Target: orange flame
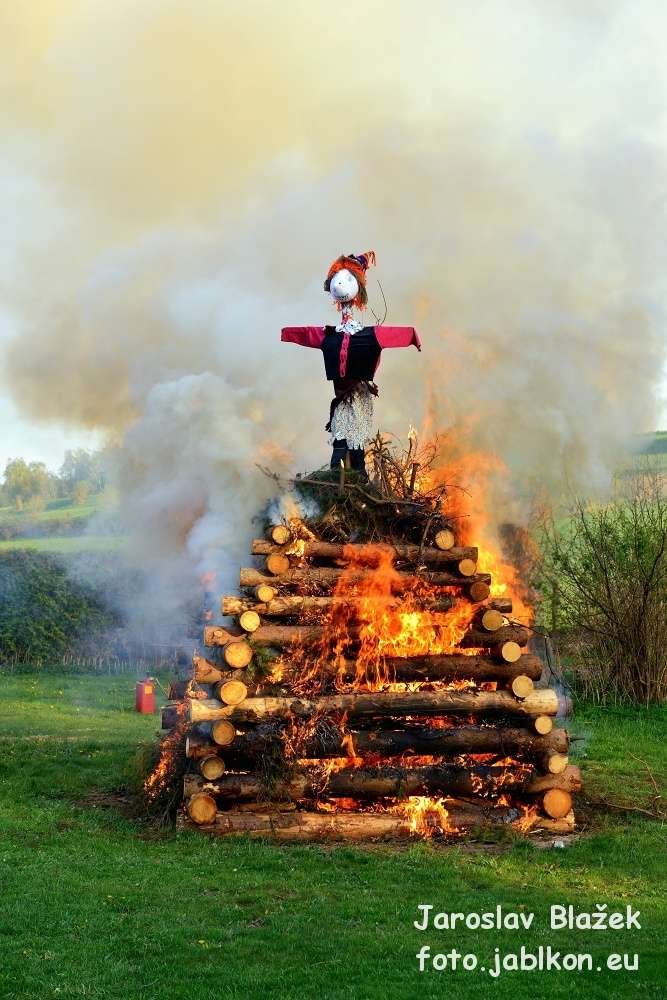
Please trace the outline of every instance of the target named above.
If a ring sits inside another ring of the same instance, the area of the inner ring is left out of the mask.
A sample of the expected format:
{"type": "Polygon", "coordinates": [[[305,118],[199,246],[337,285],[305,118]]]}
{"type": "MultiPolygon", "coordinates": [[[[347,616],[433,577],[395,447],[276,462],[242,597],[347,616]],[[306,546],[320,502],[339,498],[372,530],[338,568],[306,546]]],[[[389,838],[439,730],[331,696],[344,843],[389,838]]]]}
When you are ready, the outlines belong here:
{"type": "Polygon", "coordinates": [[[428,839],[437,835],[458,834],[459,830],[450,820],[448,811],[445,805],[445,799],[441,797],[437,798],[426,796],[412,796],[393,806],[391,811],[405,816],[409,823],[410,832],[428,839]]]}
{"type": "Polygon", "coordinates": [[[188,725],[187,719],[183,716],[186,710],[186,703],[182,702],[175,707],[180,716],[176,726],[160,743],[160,755],[157,765],[144,782],[144,791],[149,801],[153,801],[168,787],[175,765],[179,748],[188,725]]]}

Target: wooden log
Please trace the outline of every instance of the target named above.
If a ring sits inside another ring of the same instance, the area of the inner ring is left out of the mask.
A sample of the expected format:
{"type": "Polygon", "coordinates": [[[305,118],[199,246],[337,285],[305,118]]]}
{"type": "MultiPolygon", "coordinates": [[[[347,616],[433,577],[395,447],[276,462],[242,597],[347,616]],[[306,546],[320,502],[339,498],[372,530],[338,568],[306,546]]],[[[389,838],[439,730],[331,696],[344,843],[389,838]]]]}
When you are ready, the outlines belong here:
{"type": "Polygon", "coordinates": [[[572,809],[568,814],[561,819],[556,820],[548,817],[539,817],[534,829],[545,832],[556,834],[564,834],[572,832],[575,827],[575,816],[572,809]]]}
{"type": "Polygon", "coordinates": [[[504,615],[510,615],[513,610],[513,603],[511,598],[505,597],[498,597],[496,598],[492,598],[488,600],[486,607],[497,611],[504,615]]]}
{"type": "MultiPolygon", "coordinates": [[[[466,561],[476,566],[478,555],[477,547],[451,547],[447,550],[420,546],[415,544],[377,545],[363,545],[334,543],[318,540],[304,541],[302,555],[306,557],[322,558],[370,566],[377,565],[387,552],[391,553],[395,560],[400,560],[435,566],[454,566],[460,569],[460,562],[466,561]]],[[[282,553],[281,548],[263,539],[254,539],[251,548],[252,555],[270,555],[282,553]]]]}
{"type": "Polygon", "coordinates": [[[519,673],[510,681],[510,688],[515,697],[522,699],[526,698],[534,689],[533,679],[525,674],[519,673]]]}
{"type": "MultiPolygon", "coordinates": [[[[224,595],[221,599],[221,613],[226,616],[238,615],[250,609],[263,617],[295,617],[304,612],[318,612],[327,613],[335,606],[342,606],[354,608],[363,602],[368,603],[369,597],[359,597],[355,595],[327,595],[321,596],[288,594],[275,597],[265,602],[256,601],[251,598],[242,598],[231,595],[224,595]]],[[[414,602],[420,610],[428,610],[434,612],[445,612],[453,607],[455,600],[452,595],[443,594],[430,597],[425,597],[414,602]]],[[[397,597],[393,596],[384,599],[375,599],[378,605],[393,607],[400,607],[397,597]]]]}
{"type": "Polygon", "coordinates": [[[455,536],[452,530],[448,528],[445,528],[440,530],[435,534],[434,543],[437,548],[446,551],[451,550],[455,544],[455,536]]]}
{"type": "MultiPolygon", "coordinates": [[[[323,773],[321,768],[303,767],[291,772],[289,778],[273,783],[271,793],[273,798],[286,800],[352,798],[361,801],[382,798],[404,798],[417,795],[492,796],[509,790],[522,795],[541,795],[552,790],[568,791],[580,789],[582,782],[572,780],[567,788],[559,775],[534,776],[532,766],[526,765],[513,767],[482,765],[436,764],[416,767],[384,765],[379,767],[351,766],[323,773]]],[[[261,779],[256,773],[226,773],[215,779],[208,780],[198,775],[185,775],[184,794],[188,797],[204,792],[219,800],[262,799],[267,793],[261,779]]],[[[566,810],[560,815],[551,818],[561,818],[570,810],[566,810]]]]}
{"type": "Polygon", "coordinates": [[[226,680],[216,686],[216,695],[219,700],[225,704],[231,706],[235,706],[240,704],[248,697],[248,688],[243,682],[236,680],[226,680]]]}
{"type": "Polygon", "coordinates": [[[544,795],[542,799],[542,807],[546,815],[554,819],[562,819],[572,810],[572,797],[569,791],[559,788],[550,788],[544,795]]]}
{"type": "MultiPolygon", "coordinates": [[[[458,653],[449,653],[420,657],[387,657],[383,664],[397,680],[427,679],[438,680],[473,679],[478,682],[488,680],[506,681],[521,673],[534,680],[538,680],[542,674],[543,666],[541,659],[533,654],[523,654],[513,662],[498,662],[493,656],[481,654],[469,655],[458,653]]],[[[354,664],[350,663],[350,675],[354,675],[354,664]]]]}
{"type": "Polygon", "coordinates": [[[476,622],[480,628],[484,631],[493,633],[502,628],[505,623],[505,618],[501,612],[493,608],[484,608],[476,618],[476,622]]]}
{"type": "Polygon", "coordinates": [[[538,734],[543,736],[549,734],[553,728],[553,719],[547,715],[540,715],[532,721],[535,730],[538,734]]]}
{"type": "MultiPolygon", "coordinates": [[[[493,680],[504,682],[510,680],[519,673],[538,681],[544,668],[541,659],[533,654],[523,653],[513,662],[498,661],[491,655],[481,654],[467,655],[460,653],[449,653],[429,656],[388,657],[383,660],[383,667],[390,678],[396,680],[441,680],[472,679],[478,682],[493,680]]],[[[222,670],[199,656],[193,663],[195,680],[199,683],[216,683],[230,678],[230,673],[222,670]]],[[[354,678],[357,672],[355,660],[345,660],[339,663],[320,661],[318,666],[322,673],[331,677],[354,678]]],[[[281,660],[280,666],[285,678],[300,676],[303,670],[302,664],[281,660]]]]}
{"type": "MultiPolygon", "coordinates": [[[[520,673],[538,681],[544,668],[541,659],[533,654],[524,653],[515,661],[510,663],[496,660],[493,655],[481,654],[468,655],[461,653],[447,653],[433,655],[383,658],[381,666],[390,680],[436,680],[445,681],[471,679],[477,682],[492,680],[503,682],[510,681],[520,673]]],[[[356,662],[352,659],[336,662],[318,661],[318,667],[322,674],[341,679],[354,678],[357,673],[356,662]]],[[[302,664],[281,660],[284,678],[299,677],[303,670],[302,664]]]]}
{"type": "Polygon", "coordinates": [[[508,642],[513,642],[522,647],[526,646],[529,638],[529,630],[522,626],[506,625],[492,632],[488,632],[483,629],[471,627],[462,638],[460,644],[462,648],[476,647],[481,648],[489,648],[493,646],[500,646],[508,642]]]}
{"type": "Polygon", "coordinates": [[[262,623],[259,615],[256,610],[249,609],[242,611],[238,618],[239,625],[246,633],[255,633],[262,623]]]}
{"type": "Polygon", "coordinates": [[[485,601],[490,596],[490,587],[489,583],[483,580],[476,580],[471,582],[468,588],[468,596],[473,603],[477,603],[485,601]]]}
{"type": "Polygon", "coordinates": [[[470,558],[466,558],[459,561],[456,566],[460,574],[465,577],[471,577],[475,575],[477,567],[477,564],[475,560],[470,558]]]}
{"type": "Polygon", "coordinates": [[[197,657],[193,659],[193,673],[194,679],[201,683],[203,682],[212,684],[231,679],[235,671],[222,669],[203,658],[197,657]]]}
{"type": "Polygon", "coordinates": [[[289,543],[292,539],[292,535],[290,529],[284,524],[271,525],[267,530],[267,534],[271,542],[272,542],[279,546],[283,546],[289,543]]]}
{"type": "Polygon", "coordinates": [[[198,793],[191,798],[187,803],[187,811],[189,816],[192,821],[199,825],[210,824],[215,820],[217,809],[215,799],[211,795],[204,793],[198,793]]]}
{"type": "MultiPolygon", "coordinates": [[[[437,836],[477,826],[505,826],[510,828],[516,815],[516,809],[494,809],[489,806],[451,800],[446,802],[447,819],[425,817],[420,825],[406,812],[379,813],[369,812],[326,812],[284,811],[258,807],[253,811],[237,809],[217,812],[213,821],[200,829],[219,836],[240,835],[283,842],[301,842],[342,840],[347,842],[393,839],[407,839],[411,837],[433,835],[437,836]]],[[[566,817],[558,821],[540,817],[535,818],[530,831],[544,829],[551,833],[567,832],[574,827],[574,817],[569,825],[566,817]]],[[[176,829],[187,829],[188,823],[179,816],[176,829]]]]}
{"type": "Polygon", "coordinates": [[[214,699],[186,701],[189,722],[212,721],[225,718],[235,723],[244,722],[254,723],[273,718],[305,718],[335,712],[347,712],[350,717],[369,716],[436,715],[462,714],[485,715],[503,715],[529,717],[545,714],[555,715],[566,708],[553,689],[535,689],[524,701],[518,701],[507,691],[455,691],[449,690],[406,692],[386,691],[328,695],[310,699],[293,696],[283,697],[250,697],[238,706],[227,706],[214,699]]]}
{"type": "MultiPolygon", "coordinates": [[[[186,738],[185,743],[185,756],[190,759],[195,760],[201,760],[208,756],[215,756],[219,748],[206,737],[194,733],[190,733],[186,738]]],[[[235,732],[235,728],[230,726],[235,732]]]]}
{"type": "Polygon", "coordinates": [[[288,556],[280,552],[273,552],[266,557],[266,567],[269,573],[275,576],[279,576],[286,573],[290,568],[290,562],[288,556]]]}
{"type": "MultiPolygon", "coordinates": [[[[446,728],[430,728],[420,725],[403,729],[355,728],[343,732],[333,727],[326,727],[321,731],[317,729],[300,743],[300,755],[307,759],[376,756],[385,758],[413,754],[421,756],[455,756],[461,754],[482,754],[493,753],[503,756],[511,756],[519,753],[540,759],[548,751],[566,754],[569,743],[567,730],[555,729],[548,736],[540,737],[527,728],[499,726],[465,725],[446,728]]],[[[282,726],[273,722],[249,728],[245,733],[237,733],[233,726],[233,735],[227,747],[226,759],[239,763],[248,762],[282,741],[282,726]]]]}
{"type": "Polygon", "coordinates": [[[223,648],[223,657],[226,663],[231,667],[235,669],[242,669],[248,666],[253,657],[253,653],[252,649],[246,642],[240,641],[231,641],[223,648]]]}
{"type": "MultiPolygon", "coordinates": [[[[242,637],[244,633],[240,631],[232,632],[218,625],[207,625],[204,629],[204,646],[223,646],[222,657],[227,665],[234,670],[241,670],[249,664],[253,656],[252,648],[242,637]]],[[[200,657],[193,657],[192,660],[195,677],[207,677],[208,681],[201,683],[212,683],[216,680],[220,680],[222,673],[215,665],[200,657]],[[216,672],[220,675],[216,678],[216,672]]]]}
{"type": "Polygon", "coordinates": [[[544,792],[551,789],[558,789],[571,793],[581,791],[582,785],[582,781],[580,769],[576,766],[572,765],[567,765],[561,773],[555,774],[535,775],[531,783],[531,791],[534,793],[544,792]]]}
{"type": "Polygon", "coordinates": [[[550,774],[561,774],[567,769],[569,762],[568,754],[561,752],[556,752],[550,749],[541,759],[541,764],[545,771],[550,774]]]}
{"type": "MultiPolygon", "coordinates": [[[[334,567],[303,566],[291,568],[279,576],[267,576],[253,568],[241,568],[239,574],[240,588],[254,588],[261,585],[288,587],[303,587],[314,586],[332,588],[336,585],[342,574],[346,572],[346,579],[352,582],[356,580],[363,581],[372,576],[372,571],[364,570],[353,570],[334,567]]],[[[439,571],[421,574],[420,579],[426,580],[433,585],[462,588],[471,594],[475,584],[484,584],[486,588],[481,596],[475,600],[484,600],[489,596],[490,574],[480,573],[465,578],[454,572],[439,571]]],[[[412,574],[396,572],[392,580],[392,588],[397,592],[413,589],[417,579],[412,574]]]]}
{"type": "Polygon", "coordinates": [[[200,773],[205,780],[210,781],[215,781],[222,777],[226,769],[224,761],[219,757],[212,755],[204,756],[200,761],[199,766],[200,773]]]}
{"type": "Polygon", "coordinates": [[[212,724],[211,731],[211,738],[217,746],[224,747],[231,745],[234,741],[236,737],[236,727],[226,719],[219,719],[212,724]]]}
{"type": "Polygon", "coordinates": [[[214,664],[205,658],[195,653],[192,658],[193,672],[193,678],[197,683],[206,684],[214,683],[221,680],[225,674],[214,664]]]}
{"type": "MultiPolygon", "coordinates": [[[[528,640],[528,630],[520,626],[506,626],[492,633],[483,630],[472,628],[462,636],[459,646],[463,648],[498,648],[500,657],[512,662],[517,659],[512,643],[519,648],[526,645],[528,640]],[[506,654],[511,648],[513,660],[506,654]]],[[[259,626],[253,634],[253,641],[258,644],[274,645],[279,647],[295,643],[302,645],[318,643],[324,638],[326,626],[321,624],[301,625],[267,623],[259,626]]],[[[237,633],[219,626],[206,626],[204,632],[204,641],[207,646],[221,645],[225,648],[239,638],[237,633]]],[[[345,629],[349,638],[354,640],[360,631],[356,625],[350,625],[345,629]]],[[[439,625],[425,623],[424,627],[437,634],[439,625]]],[[[441,626],[446,631],[447,625],[441,626]]]]}
{"type": "Polygon", "coordinates": [[[256,600],[262,604],[266,604],[270,602],[275,598],[277,591],[275,588],[266,584],[261,584],[252,589],[256,600]]]}
{"type": "Polygon", "coordinates": [[[180,709],[180,705],[165,705],[161,711],[161,728],[164,730],[172,730],[177,727],[182,717],[180,709]]]}
{"type": "Polygon", "coordinates": [[[505,641],[495,648],[495,653],[499,660],[509,663],[513,663],[517,662],[521,655],[521,648],[517,642],[511,640],[509,641],[505,641]]]}

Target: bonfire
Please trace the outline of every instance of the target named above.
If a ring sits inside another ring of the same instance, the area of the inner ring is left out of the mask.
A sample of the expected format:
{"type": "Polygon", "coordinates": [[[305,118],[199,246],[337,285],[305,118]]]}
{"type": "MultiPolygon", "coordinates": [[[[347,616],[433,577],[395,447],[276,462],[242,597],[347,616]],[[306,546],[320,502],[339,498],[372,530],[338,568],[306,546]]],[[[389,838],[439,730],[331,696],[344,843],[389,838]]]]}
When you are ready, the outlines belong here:
{"type": "Polygon", "coordinates": [[[420,449],[413,435],[407,448],[399,451],[378,437],[369,452],[370,482],[350,471],[320,473],[287,482],[277,481],[282,502],[269,505],[264,534],[250,545],[256,566],[240,568],[238,595],[221,595],[221,611],[232,623],[204,626],[203,653],[195,652],[191,674],[173,687],[174,703],[163,712],[163,725],[170,730],[158,769],[146,782],[149,795],[165,780],[180,754],[188,759],[178,824],[220,834],[247,833],[287,840],[462,836],[472,828],[504,826],[522,832],[540,830],[561,833],[573,830],[572,793],[580,788],[580,773],[568,760],[568,733],[553,722],[569,712],[568,700],[541,683],[543,661],[527,649],[532,621],[529,590],[521,587],[516,569],[487,541],[484,518],[472,510],[469,493],[455,485],[454,469],[437,464],[438,445],[420,449]]]}

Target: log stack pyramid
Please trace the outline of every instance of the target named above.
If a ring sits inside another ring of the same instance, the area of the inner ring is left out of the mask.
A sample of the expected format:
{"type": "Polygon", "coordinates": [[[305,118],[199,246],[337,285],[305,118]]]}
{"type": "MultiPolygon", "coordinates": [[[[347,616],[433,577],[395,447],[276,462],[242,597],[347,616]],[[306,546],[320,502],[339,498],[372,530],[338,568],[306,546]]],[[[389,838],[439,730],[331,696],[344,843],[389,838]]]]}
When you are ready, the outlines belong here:
{"type": "Polygon", "coordinates": [[[194,654],[192,674],[171,686],[172,703],[163,710],[163,729],[182,729],[187,763],[178,829],[195,828],[220,835],[243,833],[280,840],[367,839],[464,834],[472,828],[506,825],[526,833],[537,830],[560,834],[573,830],[572,793],[581,789],[580,770],[568,763],[568,733],[553,722],[569,712],[568,700],[541,684],[542,659],[526,651],[530,630],[512,620],[512,600],[491,596],[491,576],[477,571],[477,549],[457,546],[452,528],[438,524],[419,544],[385,544],[391,549],[393,610],[415,606],[415,593],[433,622],[446,621],[450,608],[468,609],[464,628],[456,647],[382,658],[383,679],[365,682],[354,655],[365,623],[355,618],[375,570],[365,547],[319,540],[300,522],[268,525],[265,537],[251,543],[257,567],[240,569],[240,595],[223,595],[220,610],[233,621],[224,627],[212,624],[204,628],[205,655],[194,654]],[[345,645],[332,656],[331,632],[342,609],[345,613],[345,645]]]}

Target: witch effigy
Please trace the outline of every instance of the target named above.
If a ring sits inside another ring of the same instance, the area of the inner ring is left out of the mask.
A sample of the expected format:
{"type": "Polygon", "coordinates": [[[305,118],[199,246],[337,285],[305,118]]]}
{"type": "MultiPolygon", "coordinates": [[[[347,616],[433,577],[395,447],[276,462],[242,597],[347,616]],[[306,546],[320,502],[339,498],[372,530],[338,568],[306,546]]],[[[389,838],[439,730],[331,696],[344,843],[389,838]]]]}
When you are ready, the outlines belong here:
{"type": "Polygon", "coordinates": [[[365,447],[373,435],[373,400],[379,394],[374,379],[383,349],[414,346],[421,350],[421,340],[414,327],[366,326],[354,318],[354,308],[363,311],[367,304],[366,275],[369,266],[376,263],[374,251],[358,255],[341,255],[331,264],[324,285],[324,290],[328,291],[342,316],[338,325],[287,327],[282,329],[280,340],[322,350],[326,379],[333,382],[334,396],[330,405],[330,417],[325,429],[330,432],[332,445],[331,468],[336,468],[349,457],[351,468],[365,475],[365,447]]]}

